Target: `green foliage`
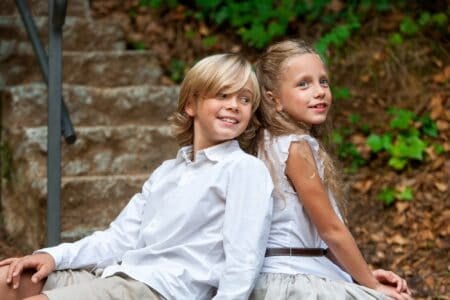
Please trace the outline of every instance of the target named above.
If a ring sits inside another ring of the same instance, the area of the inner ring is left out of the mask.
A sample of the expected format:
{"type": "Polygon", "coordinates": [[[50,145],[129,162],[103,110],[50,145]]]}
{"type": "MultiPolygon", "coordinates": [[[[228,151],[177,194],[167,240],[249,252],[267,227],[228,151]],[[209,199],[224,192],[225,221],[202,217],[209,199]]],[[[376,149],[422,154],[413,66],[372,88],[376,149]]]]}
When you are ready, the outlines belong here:
{"type": "Polygon", "coordinates": [[[314,46],[318,53],[323,57],[327,57],[327,50],[331,47],[329,46],[334,46],[338,48],[342,46],[350,37],[353,31],[359,28],[360,24],[357,18],[353,16],[350,23],[345,24],[336,26],[329,32],[324,35],[318,40],[314,46]]]}
{"type": "Polygon", "coordinates": [[[135,50],[146,50],[147,48],[146,44],[142,41],[137,41],[139,42],[135,42],[131,44],[131,48],[135,50]]]}
{"type": "Polygon", "coordinates": [[[332,139],[333,143],[337,146],[337,154],[340,159],[345,160],[350,162],[350,167],[346,169],[348,172],[353,173],[355,172],[362,166],[366,163],[366,161],[356,147],[352,142],[348,140],[348,133],[335,131],[332,134],[332,139]]]}
{"type": "Polygon", "coordinates": [[[402,170],[407,166],[410,161],[422,161],[427,145],[425,139],[425,135],[436,137],[439,133],[436,125],[429,116],[418,117],[411,111],[400,109],[390,109],[389,113],[393,116],[389,124],[390,128],[392,132],[379,135],[371,133],[367,139],[367,143],[373,153],[378,153],[384,151],[389,154],[388,165],[396,170],[402,170]],[[416,123],[419,129],[413,127],[416,123]]]}
{"type": "Polygon", "coordinates": [[[206,37],[202,39],[202,41],[203,45],[207,48],[210,48],[217,44],[218,40],[216,36],[208,36],[210,37],[206,37]]]}
{"type": "Polygon", "coordinates": [[[419,32],[420,28],[412,18],[408,16],[406,16],[402,21],[400,25],[400,32],[404,34],[405,35],[410,36],[414,35],[419,32]]]}
{"type": "Polygon", "coordinates": [[[381,201],[387,205],[388,205],[392,204],[395,200],[395,195],[396,195],[395,191],[391,188],[386,188],[382,189],[377,198],[381,201]]]}
{"type": "Polygon", "coordinates": [[[389,38],[390,43],[394,45],[399,45],[403,44],[405,38],[414,36],[428,29],[435,29],[445,31],[447,30],[448,16],[444,12],[440,12],[433,14],[429,12],[425,11],[420,13],[417,17],[407,16],[404,17],[399,26],[399,32],[392,33],[389,38]]]}
{"type": "MultiPolygon", "coordinates": [[[[332,0],[282,0],[278,1],[268,0],[203,0],[187,1],[169,0],[165,1],[159,0],[139,0],[139,6],[163,10],[172,9],[180,5],[184,6],[186,15],[193,17],[215,26],[232,29],[240,36],[245,43],[252,47],[260,49],[265,47],[279,37],[289,35],[292,28],[292,22],[299,22],[305,25],[312,23],[320,23],[324,25],[324,30],[314,47],[325,59],[331,47],[339,48],[343,46],[360,27],[360,24],[372,16],[374,11],[384,13],[401,9],[409,2],[405,0],[399,0],[394,2],[387,0],[352,0],[341,2],[342,6],[337,10],[329,9],[334,5],[332,0]]],[[[432,13],[427,11],[423,11],[416,16],[406,15],[399,25],[399,32],[391,34],[389,39],[392,44],[401,45],[406,37],[414,36],[425,29],[431,27],[446,30],[449,18],[445,12],[432,13]]],[[[135,16],[137,11],[129,11],[130,16],[135,16]]],[[[208,40],[207,44],[213,42],[208,40]]]]}
{"type": "Polygon", "coordinates": [[[170,8],[173,8],[175,7],[180,3],[176,0],[168,0],[164,1],[160,0],[139,0],[139,5],[143,7],[159,8],[163,6],[164,5],[170,8]]]}
{"type": "Polygon", "coordinates": [[[176,82],[174,83],[179,83],[182,81],[186,67],[186,63],[184,61],[176,59],[172,59],[169,66],[170,77],[172,81],[176,82]]]}
{"type": "Polygon", "coordinates": [[[394,45],[399,45],[403,44],[404,40],[401,34],[399,33],[392,33],[389,37],[389,42],[394,45]]]}
{"type": "Polygon", "coordinates": [[[333,87],[332,85],[332,91],[333,99],[336,100],[349,100],[351,96],[350,90],[346,87],[333,87]]]}
{"type": "Polygon", "coordinates": [[[437,155],[439,155],[445,152],[445,148],[440,144],[437,144],[433,145],[434,150],[437,155]]]}
{"type": "Polygon", "coordinates": [[[400,190],[396,190],[392,188],[386,187],[388,188],[383,188],[377,196],[378,199],[387,205],[391,205],[393,203],[397,200],[404,201],[409,201],[413,200],[413,191],[411,187],[406,187],[400,190]]]}

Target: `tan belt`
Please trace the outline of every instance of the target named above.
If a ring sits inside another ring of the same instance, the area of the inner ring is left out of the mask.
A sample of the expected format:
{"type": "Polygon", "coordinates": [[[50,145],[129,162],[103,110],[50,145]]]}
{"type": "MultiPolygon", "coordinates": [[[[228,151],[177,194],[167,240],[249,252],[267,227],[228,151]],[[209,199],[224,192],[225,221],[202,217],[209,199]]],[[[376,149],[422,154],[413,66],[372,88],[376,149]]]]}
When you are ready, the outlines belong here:
{"type": "Polygon", "coordinates": [[[265,257],[276,256],[326,256],[328,251],[328,249],[318,248],[267,248],[265,253],[265,257]]]}

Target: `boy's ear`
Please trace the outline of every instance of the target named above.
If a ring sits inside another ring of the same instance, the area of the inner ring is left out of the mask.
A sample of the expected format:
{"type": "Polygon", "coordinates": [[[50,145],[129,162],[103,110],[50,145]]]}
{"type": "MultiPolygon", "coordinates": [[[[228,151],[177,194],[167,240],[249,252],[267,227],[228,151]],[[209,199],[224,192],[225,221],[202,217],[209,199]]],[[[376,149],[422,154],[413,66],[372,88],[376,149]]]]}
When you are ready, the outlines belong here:
{"type": "Polygon", "coordinates": [[[279,98],[275,96],[273,92],[269,91],[267,92],[266,93],[267,97],[272,101],[273,101],[276,109],[276,111],[281,112],[283,109],[283,107],[279,98]]]}
{"type": "Polygon", "coordinates": [[[184,110],[190,117],[194,117],[195,115],[194,103],[193,103],[192,99],[189,99],[186,103],[184,109],[184,110]]]}

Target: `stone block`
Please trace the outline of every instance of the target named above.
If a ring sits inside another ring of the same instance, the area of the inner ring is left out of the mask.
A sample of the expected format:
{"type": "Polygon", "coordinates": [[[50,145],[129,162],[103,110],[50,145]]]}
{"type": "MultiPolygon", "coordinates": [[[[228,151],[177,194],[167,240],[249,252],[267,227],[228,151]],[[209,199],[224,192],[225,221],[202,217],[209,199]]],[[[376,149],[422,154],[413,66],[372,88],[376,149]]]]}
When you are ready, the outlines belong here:
{"type": "MultiPolygon", "coordinates": [[[[99,127],[81,127],[77,129],[78,139],[73,145],[62,143],[61,152],[61,176],[92,176],[126,174],[141,174],[153,169],[163,161],[174,157],[178,148],[170,133],[169,125],[159,126],[142,126],[131,125],[116,127],[107,126],[99,127]]],[[[34,178],[45,177],[47,172],[47,127],[37,127],[36,128],[12,129],[4,130],[3,141],[11,148],[12,168],[12,176],[30,180],[34,178]]]]}
{"type": "MultiPolygon", "coordinates": [[[[90,17],[89,0],[67,0],[67,16],[90,17]]],[[[27,2],[31,13],[34,16],[48,16],[48,6],[49,1],[43,0],[28,0],[27,2]]],[[[4,0],[0,2],[0,15],[3,16],[17,15],[19,14],[14,0],[4,0]]]]}
{"type": "MultiPolygon", "coordinates": [[[[179,91],[179,87],[169,87],[145,85],[113,88],[103,88],[68,85],[64,85],[63,95],[76,131],[78,125],[84,126],[129,125],[162,125],[167,124],[167,119],[176,109],[179,91]]],[[[5,128],[11,128],[47,126],[47,87],[43,84],[29,84],[4,89],[1,96],[2,116],[2,123],[5,128]]]]}
{"type": "MultiPolygon", "coordinates": [[[[89,52],[67,51],[63,52],[63,83],[103,87],[113,87],[146,84],[154,84],[158,82],[162,73],[161,69],[156,59],[150,51],[123,51],[103,51],[89,52]]],[[[5,55],[0,61],[0,87],[36,82],[43,82],[42,76],[36,59],[34,53],[11,53],[11,55],[5,55]]],[[[22,49],[27,52],[27,49],[22,49]]]]}
{"type": "MultiPolygon", "coordinates": [[[[128,202],[134,194],[140,192],[143,184],[150,174],[128,175],[92,176],[63,177],[61,187],[61,225],[65,239],[74,239],[94,230],[106,228],[111,221],[118,215],[120,211],[128,202]]],[[[23,249],[28,251],[45,246],[46,230],[46,216],[45,212],[47,183],[45,178],[36,178],[31,182],[25,182],[18,178],[14,178],[7,182],[3,182],[2,188],[5,192],[6,197],[2,197],[2,206],[5,227],[10,237],[14,239],[16,243],[22,245],[23,249]]]]}
{"type": "MultiPolygon", "coordinates": [[[[126,46],[123,32],[118,23],[107,20],[103,20],[94,22],[75,17],[67,17],[63,29],[63,51],[98,51],[103,50],[107,51],[114,50],[125,50],[126,46]]],[[[31,53],[33,52],[31,43],[21,19],[17,16],[0,16],[0,37],[1,41],[0,50],[0,60],[20,53],[31,53]]],[[[48,45],[48,17],[36,17],[34,20],[44,47],[48,45]]]]}

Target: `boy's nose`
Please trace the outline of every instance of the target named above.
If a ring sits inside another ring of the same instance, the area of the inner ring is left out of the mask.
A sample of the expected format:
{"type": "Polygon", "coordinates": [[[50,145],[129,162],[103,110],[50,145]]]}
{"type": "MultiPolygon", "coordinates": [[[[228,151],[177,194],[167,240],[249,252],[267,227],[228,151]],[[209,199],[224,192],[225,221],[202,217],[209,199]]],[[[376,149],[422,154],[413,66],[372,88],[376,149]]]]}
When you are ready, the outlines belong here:
{"type": "Polygon", "coordinates": [[[235,110],[239,109],[238,108],[238,100],[236,96],[233,96],[232,98],[231,96],[227,102],[227,108],[235,110]]]}

